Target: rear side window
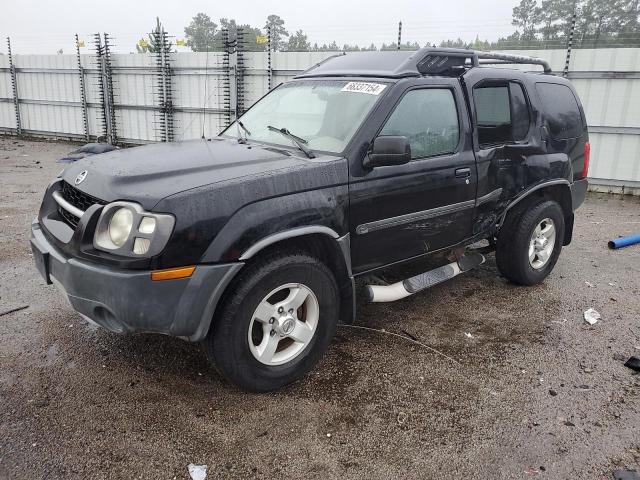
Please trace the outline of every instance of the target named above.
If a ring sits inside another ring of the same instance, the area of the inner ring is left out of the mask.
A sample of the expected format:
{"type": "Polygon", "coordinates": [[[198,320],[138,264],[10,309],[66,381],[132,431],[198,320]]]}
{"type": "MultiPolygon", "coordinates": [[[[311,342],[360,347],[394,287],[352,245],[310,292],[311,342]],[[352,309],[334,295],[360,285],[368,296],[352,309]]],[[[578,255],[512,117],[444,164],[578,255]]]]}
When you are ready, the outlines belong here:
{"type": "Polygon", "coordinates": [[[457,110],[452,90],[441,88],[410,90],[400,101],[382,129],[379,135],[395,135],[406,136],[410,143],[412,159],[421,158],[455,152],[459,139],[459,128],[457,110]]]}
{"type": "Polygon", "coordinates": [[[576,99],[571,89],[566,85],[547,83],[536,83],[536,89],[541,99],[551,137],[558,140],[580,137],[584,131],[584,122],[576,99]]]}
{"type": "Polygon", "coordinates": [[[527,136],[530,125],[530,118],[529,107],[522,86],[514,82],[506,82],[502,84],[474,87],[473,94],[476,112],[476,118],[479,144],[484,145],[492,145],[508,143],[523,140],[527,136]]]}
{"type": "Polygon", "coordinates": [[[511,111],[513,112],[512,125],[512,137],[514,141],[522,140],[527,136],[530,125],[530,120],[529,109],[523,89],[521,85],[517,83],[512,82],[509,84],[511,99],[511,111]]]}

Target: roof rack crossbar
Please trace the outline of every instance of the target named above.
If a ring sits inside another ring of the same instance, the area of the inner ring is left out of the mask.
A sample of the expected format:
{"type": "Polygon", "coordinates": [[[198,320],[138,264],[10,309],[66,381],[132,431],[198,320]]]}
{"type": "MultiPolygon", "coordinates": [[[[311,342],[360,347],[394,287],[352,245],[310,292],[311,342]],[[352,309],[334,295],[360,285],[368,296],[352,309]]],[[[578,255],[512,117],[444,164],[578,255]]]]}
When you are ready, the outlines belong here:
{"type": "Polygon", "coordinates": [[[552,71],[549,63],[545,60],[540,58],[525,56],[506,54],[491,52],[476,52],[478,60],[484,60],[479,63],[486,64],[524,64],[539,65],[543,67],[544,73],[551,73],[552,71]]]}

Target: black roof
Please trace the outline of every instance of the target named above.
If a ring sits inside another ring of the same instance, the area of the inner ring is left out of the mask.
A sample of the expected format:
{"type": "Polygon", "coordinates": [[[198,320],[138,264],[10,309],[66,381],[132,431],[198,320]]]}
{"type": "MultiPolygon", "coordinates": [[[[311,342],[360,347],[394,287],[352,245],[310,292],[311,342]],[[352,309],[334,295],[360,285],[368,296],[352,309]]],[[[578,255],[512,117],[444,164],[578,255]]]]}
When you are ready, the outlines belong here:
{"type": "Polygon", "coordinates": [[[538,58],[462,49],[426,47],[416,51],[395,51],[343,53],[328,58],[299,74],[295,78],[301,78],[335,76],[361,76],[385,78],[400,78],[427,75],[444,75],[459,74],[463,70],[485,64],[532,64],[542,66],[546,74],[551,72],[549,64],[544,60],[538,58]]]}

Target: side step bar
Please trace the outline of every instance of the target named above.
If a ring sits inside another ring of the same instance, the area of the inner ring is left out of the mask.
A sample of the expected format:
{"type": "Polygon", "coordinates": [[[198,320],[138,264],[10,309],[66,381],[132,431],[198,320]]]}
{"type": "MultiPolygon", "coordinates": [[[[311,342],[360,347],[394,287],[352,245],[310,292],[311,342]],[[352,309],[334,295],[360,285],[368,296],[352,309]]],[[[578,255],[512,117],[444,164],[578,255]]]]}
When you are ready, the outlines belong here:
{"type": "Polygon", "coordinates": [[[409,296],[422,290],[443,282],[484,263],[485,258],[482,254],[475,252],[468,252],[457,261],[415,276],[393,284],[384,286],[372,285],[366,285],[367,296],[370,302],[389,302],[398,300],[409,296]]]}

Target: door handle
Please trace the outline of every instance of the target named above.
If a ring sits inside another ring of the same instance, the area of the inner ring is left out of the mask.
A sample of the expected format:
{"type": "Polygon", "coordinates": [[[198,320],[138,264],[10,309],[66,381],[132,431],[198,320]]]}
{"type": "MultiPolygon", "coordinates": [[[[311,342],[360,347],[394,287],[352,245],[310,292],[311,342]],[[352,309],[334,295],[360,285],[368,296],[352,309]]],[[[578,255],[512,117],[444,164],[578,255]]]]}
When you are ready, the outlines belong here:
{"type": "Polygon", "coordinates": [[[471,169],[469,168],[459,168],[455,170],[455,177],[458,178],[467,178],[471,176],[471,169]]]}

